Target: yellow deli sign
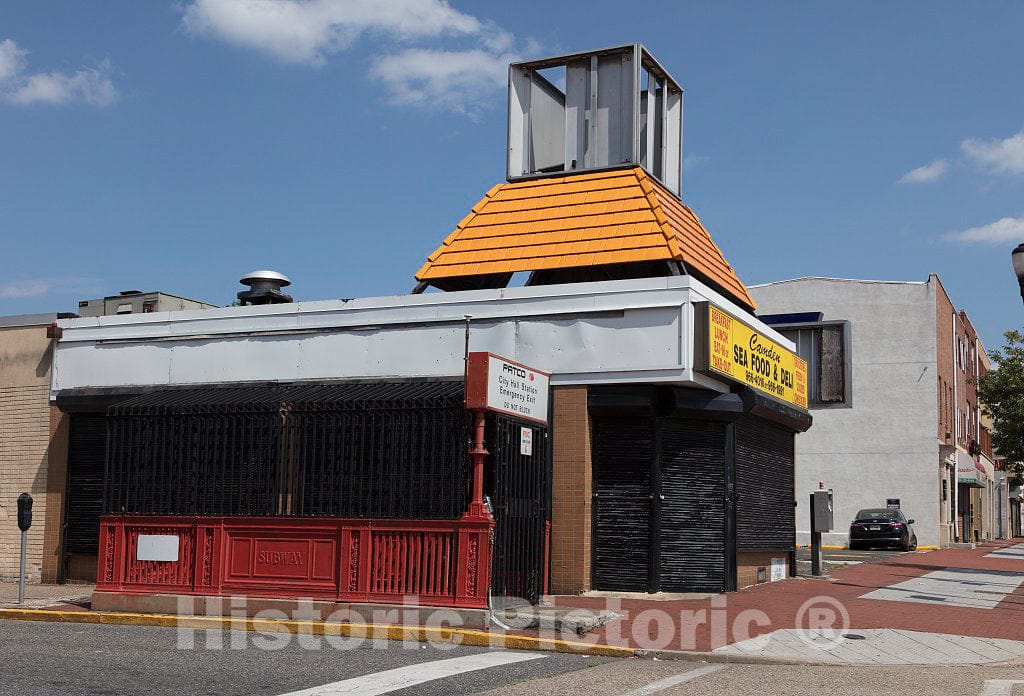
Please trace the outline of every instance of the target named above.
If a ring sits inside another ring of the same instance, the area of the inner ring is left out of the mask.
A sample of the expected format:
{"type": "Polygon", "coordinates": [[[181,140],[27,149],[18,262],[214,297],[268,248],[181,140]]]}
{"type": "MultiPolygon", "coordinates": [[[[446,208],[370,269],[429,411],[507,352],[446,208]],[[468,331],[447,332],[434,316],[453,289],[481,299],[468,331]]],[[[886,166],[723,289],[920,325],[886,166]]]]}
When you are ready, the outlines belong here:
{"type": "Polygon", "coordinates": [[[776,343],[719,308],[709,304],[707,311],[708,368],[712,372],[728,377],[804,409],[808,407],[807,396],[807,363],[795,353],[776,343]]]}

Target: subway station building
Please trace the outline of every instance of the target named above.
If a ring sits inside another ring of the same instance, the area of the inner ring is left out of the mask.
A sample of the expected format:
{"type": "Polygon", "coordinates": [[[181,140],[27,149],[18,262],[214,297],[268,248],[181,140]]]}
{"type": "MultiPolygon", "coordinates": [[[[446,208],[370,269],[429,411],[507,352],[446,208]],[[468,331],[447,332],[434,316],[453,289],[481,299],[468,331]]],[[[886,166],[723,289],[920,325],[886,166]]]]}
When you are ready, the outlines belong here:
{"type": "Polygon", "coordinates": [[[792,574],[794,540],[794,435],[809,428],[806,365],[790,341],[756,318],[754,301],[697,216],[680,199],[682,89],[642,46],[631,45],[510,66],[508,171],[426,259],[412,295],[308,302],[267,301],[240,307],[65,320],[55,351],[51,398],[68,420],[68,480],[97,482],[96,606],[123,606],[140,595],[242,595],[388,603],[413,594],[421,604],[485,607],[499,594],[537,601],[542,594],[589,591],[724,591],[792,574]],[[467,414],[467,355],[484,353],[530,380],[534,411],[494,408],[467,414]],[[507,287],[515,273],[529,274],[525,287],[507,287]]]}

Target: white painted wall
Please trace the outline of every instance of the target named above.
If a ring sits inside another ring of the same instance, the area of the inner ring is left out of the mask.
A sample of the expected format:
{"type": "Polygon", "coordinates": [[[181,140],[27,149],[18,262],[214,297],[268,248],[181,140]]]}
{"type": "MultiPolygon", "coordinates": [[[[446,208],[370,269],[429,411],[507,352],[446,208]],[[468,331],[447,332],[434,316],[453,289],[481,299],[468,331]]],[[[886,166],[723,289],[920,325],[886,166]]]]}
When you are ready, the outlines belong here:
{"type": "Polygon", "coordinates": [[[822,482],[835,493],[835,533],[824,535],[824,544],[846,545],[849,525],[859,508],[885,506],[887,498],[900,498],[904,513],[917,521],[914,526],[920,546],[939,545],[939,457],[937,439],[936,315],[934,295],[928,283],[901,283],[810,278],[750,287],[760,315],[796,312],[823,312],[823,321],[850,321],[852,369],[852,407],[812,407],[813,427],[796,437],[797,543],[809,544],[808,496],[822,482]]]}
{"type": "MultiPolygon", "coordinates": [[[[235,382],[457,376],[463,372],[464,314],[473,315],[471,350],[494,352],[553,373],[553,384],[649,381],[703,386],[726,391],[727,385],[692,372],[692,303],[708,300],[741,317],[744,310],[688,276],[553,286],[327,301],[62,320],[64,334],[55,352],[51,395],[67,389],[235,382]]],[[[785,345],[793,345],[764,325],[757,328],[785,345]]]]}

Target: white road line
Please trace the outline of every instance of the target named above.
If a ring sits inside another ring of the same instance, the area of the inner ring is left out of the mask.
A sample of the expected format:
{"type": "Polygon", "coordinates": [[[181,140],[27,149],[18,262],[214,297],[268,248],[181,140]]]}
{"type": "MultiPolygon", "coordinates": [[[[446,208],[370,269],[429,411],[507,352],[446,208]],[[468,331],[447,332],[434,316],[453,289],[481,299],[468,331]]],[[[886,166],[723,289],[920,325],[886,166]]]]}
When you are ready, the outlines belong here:
{"type": "Polygon", "coordinates": [[[730,666],[723,664],[712,664],[659,680],[620,695],[623,696],[645,696],[665,690],[678,684],[688,682],[714,672],[722,670],[730,666]]]}
{"type": "Polygon", "coordinates": [[[1024,684],[1024,680],[986,680],[980,696],[1010,696],[1014,685],[1020,684],[1024,684]]]}
{"type": "Polygon", "coordinates": [[[487,652],[460,657],[415,664],[403,667],[365,675],[312,688],[288,693],[282,696],[374,696],[388,693],[427,682],[468,672],[547,657],[541,654],[521,652],[487,652]]]}

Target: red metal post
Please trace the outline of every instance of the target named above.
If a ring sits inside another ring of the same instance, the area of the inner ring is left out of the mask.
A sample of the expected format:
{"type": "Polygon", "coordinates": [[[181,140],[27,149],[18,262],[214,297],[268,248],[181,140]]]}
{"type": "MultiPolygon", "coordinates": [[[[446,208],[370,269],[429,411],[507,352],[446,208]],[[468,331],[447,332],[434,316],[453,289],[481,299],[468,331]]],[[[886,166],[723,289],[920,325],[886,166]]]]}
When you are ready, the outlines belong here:
{"type": "Polygon", "coordinates": [[[470,453],[472,468],[472,496],[464,518],[485,519],[490,520],[491,516],[484,503],[483,496],[484,463],[488,453],[485,444],[485,410],[480,409],[473,411],[474,423],[474,441],[470,453]]]}

